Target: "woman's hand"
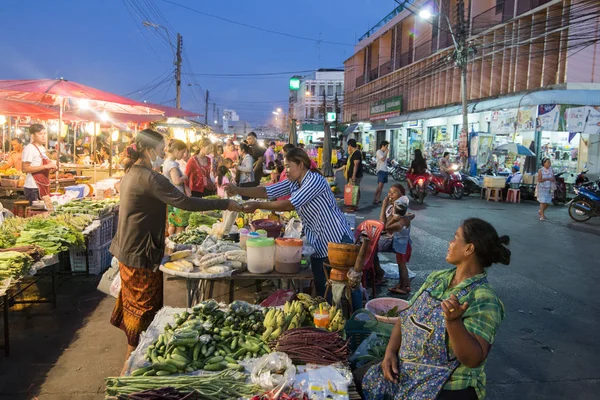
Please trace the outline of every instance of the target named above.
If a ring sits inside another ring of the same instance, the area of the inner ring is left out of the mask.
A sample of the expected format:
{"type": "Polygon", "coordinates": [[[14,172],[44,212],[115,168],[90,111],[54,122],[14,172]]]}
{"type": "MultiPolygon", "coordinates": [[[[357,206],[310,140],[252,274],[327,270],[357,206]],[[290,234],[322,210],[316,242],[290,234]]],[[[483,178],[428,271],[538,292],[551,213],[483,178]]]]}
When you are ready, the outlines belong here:
{"type": "Polygon", "coordinates": [[[256,211],[256,210],[260,208],[261,202],[251,201],[243,204],[243,212],[248,213],[252,213],[256,211]]]}
{"type": "Polygon", "coordinates": [[[229,203],[227,209],[228,211],[241,212],[243,211],[242,206],[237,202],[233,200],[229,200],[229,203]]]}
{"type": "Polygon", "coordinates": [[[228,196],[232,196],[237,194],[237,186],[236,186],[232,184],[225,184],[223,187],[228,196]]]}
{"type": "Polygon", "coordinates": [[[396,353],[386,352],[385,356],[381,364],[382,372],[383,370],[384,378],[388,381],[397,384],[398,382],[399,369],[398,368],[398,357],[396,353]]]}
{"type": "Polygon", "coordinates": [[[446,321],[452,321],[460,319],[465,312],[469,306],[468,302],[466,302],[461,305],[456,297],[453,293],[449,298],[443,301],[441,305],[444,313],[444,317],[446,321]]]}

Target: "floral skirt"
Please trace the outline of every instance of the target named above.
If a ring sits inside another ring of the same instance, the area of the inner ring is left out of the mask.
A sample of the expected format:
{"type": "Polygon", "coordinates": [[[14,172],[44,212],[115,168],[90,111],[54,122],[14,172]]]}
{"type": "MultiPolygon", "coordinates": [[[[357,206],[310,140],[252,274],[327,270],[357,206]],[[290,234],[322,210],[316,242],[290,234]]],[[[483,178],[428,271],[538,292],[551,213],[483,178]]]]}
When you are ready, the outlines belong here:
{"type": "Polygon", "coordinates": [[[170,205],[168,207],[168,224],[177,227],[187,227],[189,223],[190,212],[182,209],[176,208],[170,205]]]}
{"type": "Polygon", "coordinates": [[[141,268],[131,268],[119,262],[119,269],[121,280],[121,289],[114,309],[110,320],[111,324],[121,329],[125,332],[128,344],[134,347],[138,345],[140,334],[147,329],[156,314],[163,305],[163,277],[162,272],[141,268]]]}

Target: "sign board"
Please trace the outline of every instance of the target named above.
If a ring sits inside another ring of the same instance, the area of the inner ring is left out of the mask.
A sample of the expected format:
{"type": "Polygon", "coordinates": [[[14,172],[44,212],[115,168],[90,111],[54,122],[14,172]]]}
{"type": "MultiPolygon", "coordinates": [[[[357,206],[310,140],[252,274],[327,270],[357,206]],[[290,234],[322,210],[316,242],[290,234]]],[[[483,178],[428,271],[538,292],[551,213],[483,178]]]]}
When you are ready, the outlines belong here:
{"type": "Polygon", "coordinates": [[[300,79],[298,78],[291,78],[289,81],[289,89],[292,90],[296,90],[296,91],[300,89],[300,79]]]}
{"type": "Polygon", "coordinates": [[[336,113],[334,112],[327,112],[326,115],[326,121],[329,122],[335,122],[336,118],[336,113]]]}
{"type": "Polygon", "coordinates": [[[370,120],[379,120],[388,118],[393,117],[399,115],[402,109],[402,96],[397,96],[372,103],[370,109],[370,120]]]}

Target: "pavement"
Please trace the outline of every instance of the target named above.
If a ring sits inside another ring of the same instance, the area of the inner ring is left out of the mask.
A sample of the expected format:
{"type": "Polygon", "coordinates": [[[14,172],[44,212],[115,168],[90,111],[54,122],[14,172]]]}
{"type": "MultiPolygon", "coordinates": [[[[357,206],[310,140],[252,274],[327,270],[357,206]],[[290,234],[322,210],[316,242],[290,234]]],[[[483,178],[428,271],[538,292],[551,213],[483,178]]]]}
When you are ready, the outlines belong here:
{"type": "MultiPolygon", "coordinates": [[[[600,329],[600,299],[595,286],[600,282],[600,263],[596,260],[600,228],[600,218],[580,225],[569,220],[566,207],[552,207],[547,211],[548,221],[538,221],[536,203],[508,204],[481,201],[478,196],[454,200],[441,194],[427,197],[424,205],[411,204],[411,209],[416,215],[412,229],[413,255],[408,267],[417,274],[411,285],[415,291],[432,271],[449,267],[444,260],[448,244],[461,221],[469,217],[483,218],[493,224],[499,233],[511,236],[512,263],[508,266],[492,266],[489,270],[490,282],[506,306],[506,317],[497,335],[486,365],[488,399],[498,400],[545,399],[600,399],[600,345],[596,337],[600,329]]],[[[11,308],[11,355],[7,358],[0,352],[0,399],[41,399],[45,400],[104,399],[104,377],[117,375],[122,366],[126,344],[124,334],[108,323],[115,300],[95,290],[99,278],[62,276],[60,280],[57,310],[46,304],[11,308]]],[[[371,204],[376,183],[376,177],[366,176],[361,184],[362,196],[357,222],[378,217],[380,208],[371,204]]],[[[183,306],[185,301],[184,287],[181,282],[167,281],[165,285],[165,305],[183,306]]],[[[252,301],[256,294],[253,286],[236,288],[236,298],[252,301]]],[[[227,288],[217,287],[214,295],[226,300],[227,288]]],[[[36,288],[42,294],[48,293],[49,285],[43,284],[36,288]]],[[[387,286],[394,285],[394,278],[390,277],[387,286]]],[[[385,286],[379,293],[387,295],[385,286]]]]}

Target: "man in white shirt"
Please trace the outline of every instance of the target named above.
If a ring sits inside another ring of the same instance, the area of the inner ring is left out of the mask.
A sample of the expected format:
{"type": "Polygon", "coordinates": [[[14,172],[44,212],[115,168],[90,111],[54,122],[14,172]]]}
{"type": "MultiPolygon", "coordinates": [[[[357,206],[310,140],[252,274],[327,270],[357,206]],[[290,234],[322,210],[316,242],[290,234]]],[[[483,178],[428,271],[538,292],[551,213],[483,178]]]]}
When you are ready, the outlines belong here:
{"type": "Polygon", "coordinates": [[[24,193],[25,197],[30,203],[42,199],[46,201],[49,200],[49,172],[56,169],[56,163],[48,158],[45,147],[46,139],[46,128],[40,124],[32,124],[29,128],[31,143],[26,146],[23,150],[22,159],[22,171],[27,174],[24,186],[24,193]]]}
{"type": "Polygon", "coordinates": [[[388,176],[387,163],[389,152],[389,142],[385,140],[381,142],[380,149],[376,153],[376,171],[378,184],[377,189],[375,193],[373,204],[380,204],[381,202],[380,198],[383,191],[384,186],[388,181],[388,176]]]}
{"type": "Polygon", "coordinates": [[[503,195],[505,199],[508,191],[511,187],[511,185],[516,184],[520,184],[522,180],[522,173],[521,175],[519,166],[515,165],[512,167],[512,171],[508,178],[507,178],[504,190],[503,191],[503,195]]]}

